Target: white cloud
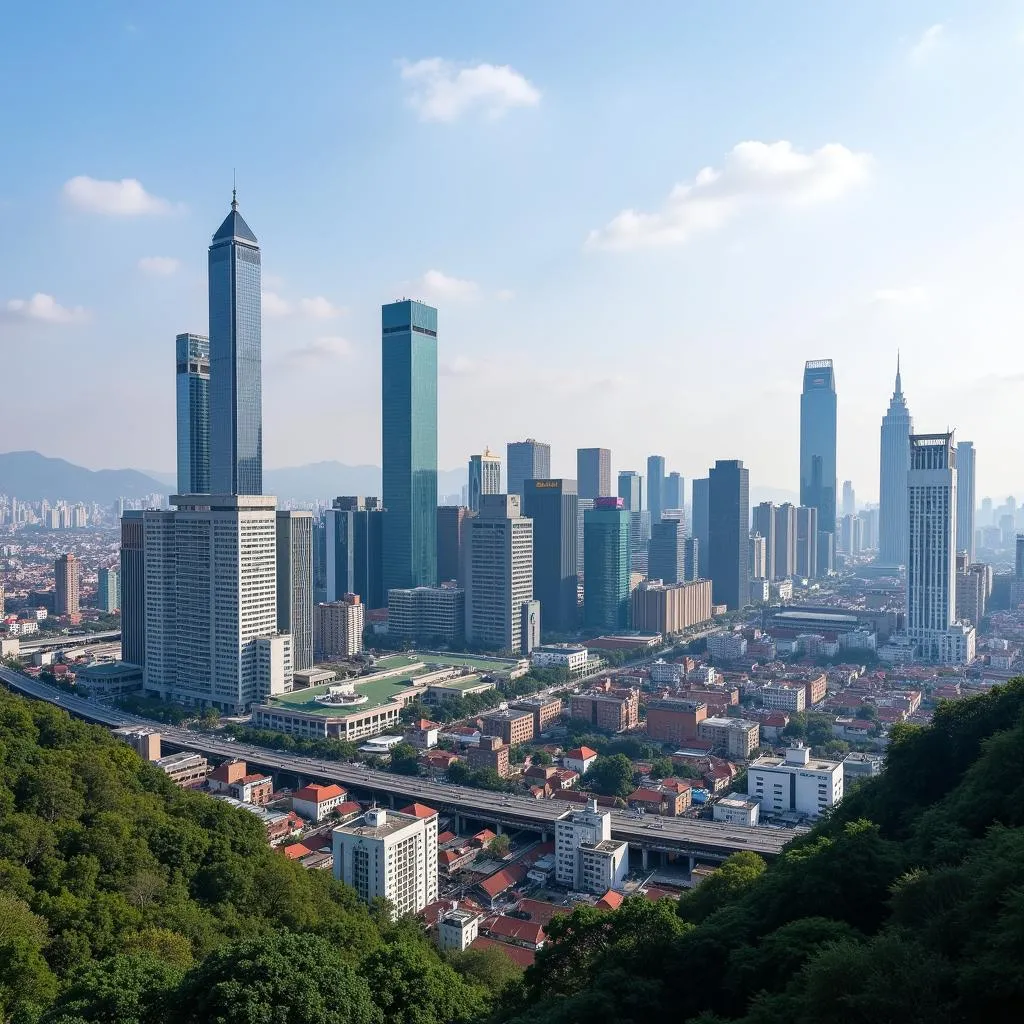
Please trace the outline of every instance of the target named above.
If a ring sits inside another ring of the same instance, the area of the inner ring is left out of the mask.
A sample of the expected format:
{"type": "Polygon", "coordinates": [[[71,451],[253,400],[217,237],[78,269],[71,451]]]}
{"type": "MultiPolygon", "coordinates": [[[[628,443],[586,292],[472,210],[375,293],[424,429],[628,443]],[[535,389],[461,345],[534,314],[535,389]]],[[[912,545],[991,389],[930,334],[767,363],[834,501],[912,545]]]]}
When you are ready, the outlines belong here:
{"type": "Polygon", "coordinates": [[[749,206],[768,203],[801,205],[832,201],[868,179],[872,160],[869,154],[855,152],[840,144],[830,143],[810,153],[800,153],[787,140],[770,143],[749,140],[733,147],[720,170],[708,166],[699,171],[693,182],[675,185],[660,212],[645,213],[630,209],[623,210],[602,229],[591,231],[586,241],[587,248],[628,249],[659,245],[675,245],[689,242],[695,235],[719,229],[749,206]]]}
{"type": "Polygon", "coordinates": [[[104,181],[85,176],[77,176],[67,181],[63,187],[63,195],[74,207],[91,212],[119,216],[132,216],[169,213],[172,208],[167,200],[149,194],[137,179],[123,179],[119,181],[104,181]]]}
{"type": "Polygon", "coordinates": [[[304,345],[292,349],[284,354],[284,360],[290,363],[298,365],[313,365],[351,356],[353,352],[353,347],[347,339],[339,336],[324,336],[316,339],[304,345]]]}
{"type": "Polygon", "coordinates": [[[438,270],[431,269],[424,274],[421,285],[428,297],[437,300],[460,301],[472,300],[479,295],[479,286],[476,282],[447,275],[438,270]]]}
{"type": "Polygon", "coordinates": [[[401,62],[401,78],[411,86],[409,103],[418,113],[421,120],[451,122],[470,111],[477,110],[491,119],[501,117],[509,108],[535,106],[540,102],[541,93],[529,80],[509,66],[484,63],[473,66],[462,66],[441,58],[429,58],[412,63],[401,62]]]}
{"type": "Polygon", "coordinates": [[[515,296],[515,292],[511,289],[499,289],[495,294],[496,298],[504,302],[512,300],[515,296]]]}
{"type": "Polygon", "coordinates": [[[899,288],[886,288],[876,290],[872,296],[872,302],[883,305],[901,308],[921,308],[928,305],[930,298],[929,290],[923,285],[915,285],[899,288]]]}
{"type": "Polygon", "coordinates": [[[303,315],[315,319],[329,319],[342,315],[346,309],[336,306],[323,296],[316,296],[309,298],[301,298],[298,303],[298,310],[303,315]]]}
{"type": "Polygon", "coordinates": [[[174,275],[180,267],[180,262],[177,258],[158,256],[140,258],[138,262],[139,269],[147,275],[161,277],[174,275]]]}
{"type": "Polygon", "coordinates": [[[945,26],[941,23],[936,23],[927,28],[909,52],[909,59],[912,64],[920,65],[929,59],[937,50],[941,49],[945,40],[945,26]]]}
{"type": "Polygon", "coordinates": [[[36,293],[29,299],[10,299],[0,310],[0,318],[9,321],[36,321],[54,324],[68,324],[82,321],[88,318],[88,311],[81,306],[72,308],[61,306],[50,294],[36,293]]]}
{"type": "Polygon", "coordinates": [[[459,377],[467,377],[475,375],[478,369],[478,363],[464,356],[456,356],[455,358],[447,362],[442,363],[439,368],[440,374],[444,376],[459,377]]]}
{"type": "Polygon", "coordinates": [[[292,307],[290,303],[275,292],[269,291],[263,291],[261,294],[261,308],[264,315],[271,317],[281,317],[289,315],[292,311],[292,307]]]}

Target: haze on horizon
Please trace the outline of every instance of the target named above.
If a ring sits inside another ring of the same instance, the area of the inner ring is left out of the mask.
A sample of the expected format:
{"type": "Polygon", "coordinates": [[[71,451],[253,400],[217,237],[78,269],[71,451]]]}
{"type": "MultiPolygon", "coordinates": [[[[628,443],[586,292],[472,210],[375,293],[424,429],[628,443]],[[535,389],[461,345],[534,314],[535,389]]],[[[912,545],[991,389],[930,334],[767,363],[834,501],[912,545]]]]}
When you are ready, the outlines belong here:
{"type": "Polygon", "coordinates": [[[241,208],[263,251],[264,453],[268,469],[331,460],[380,465],[380,303],[413,295],[439,307],[439,466],[457,468],[474,452],[528,436],[551,442],[553,474],[574,476],[577,446],[611,447],[614,469],[638,469],[654,451],[690,480],[718,458],[743,458],[754,486],[797,489],[799,389],[805,359],[834,358],[838,398],[838,480],[852,479],[860,501],[877,500],[879,433],[901,351],[904,389],[918,432],[952,429],[978,448],[978,498],[1021,489],[1016,429],[1023,377],[1024,200],[1019,185],[1024,137],[1018,114],[1024,89],[1024,10],[1018,3],[929,2],[747,8],[740,19],[720,5],[525,2],[512,9],[397,3],[385,12],[316,2],[288,18],[270,2],[158,9],[124,1],[96,9],[63,1],[43,11],[26,5],[8,13],[0,53],[9,158],[0,167],[0,260],[0,338],[6,367],[4,449],[33,449],[94,468],[125,466],[166,470],[174,464],[174,334],[207,331],[206,247],[228,208],[235,167],[241,208]]]}

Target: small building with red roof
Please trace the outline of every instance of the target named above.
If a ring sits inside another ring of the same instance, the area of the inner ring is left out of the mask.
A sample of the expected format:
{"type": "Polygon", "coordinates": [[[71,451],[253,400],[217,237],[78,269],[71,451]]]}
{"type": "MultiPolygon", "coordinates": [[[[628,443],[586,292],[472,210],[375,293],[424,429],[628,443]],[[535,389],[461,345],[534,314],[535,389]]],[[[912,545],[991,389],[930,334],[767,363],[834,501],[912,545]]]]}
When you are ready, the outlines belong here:
{"type": "Polygon", "coordinates": [[[313,783],[301,788],[292,795],[292,809],[304,818],[318,823],[327,817],[346,800],[347,792],[341,787],[333,784],[327,785],[313,783]]]}
{"type": "Polygon", "coordinates": [[[598,758],[598,752],[586,746],[582,746],[565,752],[562,759],[565,768],[574,770],[582,777],[598,758]]]}

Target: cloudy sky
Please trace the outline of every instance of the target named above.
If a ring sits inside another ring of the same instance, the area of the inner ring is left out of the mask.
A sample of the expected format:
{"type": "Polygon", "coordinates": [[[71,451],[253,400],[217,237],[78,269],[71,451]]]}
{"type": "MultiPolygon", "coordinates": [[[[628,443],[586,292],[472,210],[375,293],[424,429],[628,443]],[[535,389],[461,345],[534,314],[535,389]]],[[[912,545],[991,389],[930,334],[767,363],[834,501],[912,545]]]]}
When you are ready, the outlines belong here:
{"type": "Polygon", "coordinates": [[[852,478],[861,500],[877,498],[878,430],[901,349],[905,390],[919,431],[955,430],[978,446],[979,496],[1024,490],[1020,437],[1024,390],[1024,5],[1016,1],[707,4],[694,2],[303,3],[80,4],[68,1],[8,10],[0,37],[0,369],[4,381],[2,450],[32,448],[91,466],[173,467],[173,335],[206,329],[205,248],[227,209],[236,168],[241,208],[264,249],[264,451],[269,468],[329,459],[358,463],[379,461],[379,304],[407,295],[439,306],[441,467],[458,467],[474,451],[530,435],[553,443],[553,472],[574,475],[576,446],[611,446],[614,469],[635,468],[654,450],[690,479],[716,458],[743,458],[756,486],[796,487],[798,398],[804,359],[833,357],[839,393],[839,479],[852,478]]]}

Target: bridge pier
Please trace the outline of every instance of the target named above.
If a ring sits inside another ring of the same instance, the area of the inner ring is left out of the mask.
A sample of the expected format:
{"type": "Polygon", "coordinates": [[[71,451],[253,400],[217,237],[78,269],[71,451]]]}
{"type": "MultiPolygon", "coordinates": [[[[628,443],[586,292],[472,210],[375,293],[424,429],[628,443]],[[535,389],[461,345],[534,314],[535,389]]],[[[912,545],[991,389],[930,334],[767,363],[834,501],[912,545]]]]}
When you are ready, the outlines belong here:
{"type": "Polygon", "coordinates": [[[641,846],[642,867],[644,870],[648,870],[649,851],[647,846],[641,846]]]}
{"type": "Polygon", "coordinates": [[[501,822],[497,820],[496,825],[496,835],[503,835],[503,826],[501,822]]]}
{"type": "Polygon", "coordinates": [[[693,871],[696,865],[696,858],[691,854],[689,857],[689,871],[692,876],[693,871]]]}

